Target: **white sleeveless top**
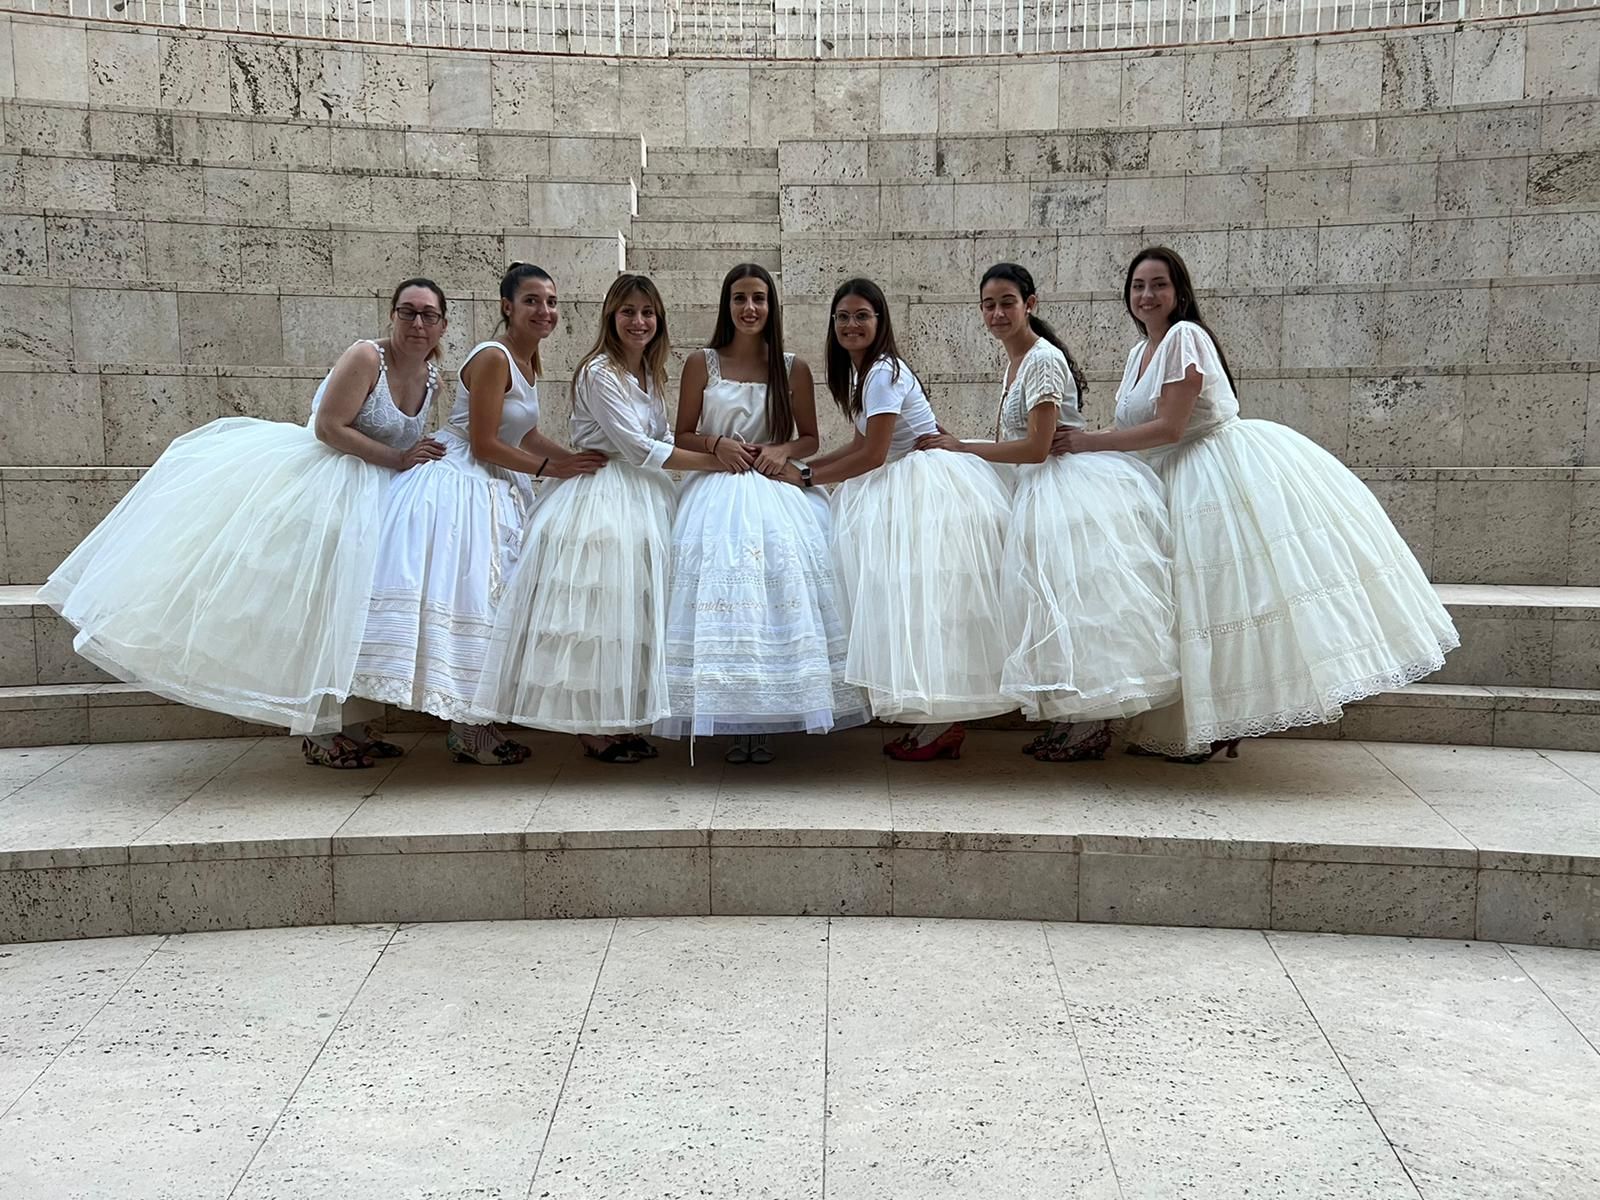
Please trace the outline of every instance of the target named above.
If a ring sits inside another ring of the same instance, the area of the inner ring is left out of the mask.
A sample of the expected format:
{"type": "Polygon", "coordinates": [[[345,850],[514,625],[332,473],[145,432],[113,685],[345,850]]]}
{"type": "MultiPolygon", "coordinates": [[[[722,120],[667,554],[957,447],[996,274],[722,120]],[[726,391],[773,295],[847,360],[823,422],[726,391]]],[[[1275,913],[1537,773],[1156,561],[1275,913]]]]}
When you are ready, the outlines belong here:
{"type": "MultiPolygon", "coordinates": [[[[720,360],[717,351],[708,347],[702,351],[707,371],[707,383],[704,390],[698,432],[707,437],[723,436],[754,444],[771,443],[776,435],[768,427],[767,401],[768,385],[765,381],[741,381],[725,379],[720,373],[720,360]]],[[[795,355],[784,353],[785,373],[792,370],[795,355]]]]}
{"type": "MultiPolygon", "coordinates": [[[[379,374],[374,385],[352,423],[352,427],[366,436],[394,449],[407,449],[420,439],[429,416],[432,401],[439,385],[437,365],[430,359],[427,364],[427,382],[421,406],[415,416],[408,416],[394,403],[387,375],[387,361],[383,346],[378,341],[368,341],[377,351],[380,361],[379,374]]],[[[308,428],[313,427],[332,375],[331,370],[316,390],[312,403],[308,428]]]]}
{"type": "MultiPolygon", "coordinates": [[[[1179,321],[1170,328],[1158,346],[1142,376],[1138,374],[1140,361],[1148,342],[1143,340],[1130,351],[1118,393],[1115,423],[1118,427],[1132,427],[1155,419],[1157,400],[1164,385],[1181,380],[1193,365],[1204,379],[1180,444],[1194,441],[1238,418],[1239,405],[1210,336],[1193,322],[1179,321]]],[[[1170,448],[1160,447],[1154,453],[1170,448]]]]}
{"type": "Polygon", "coordinates": [[[912,452],[919,437],[938,432],[937,420],[923,389],[907,363],[884,356],[868,367],[862,390],[862,411],[855,419],[856,429],[864,435],[869,417],[893,413],[897,418],[886,462],[896,462],[912,452]]]}
{"type": "Polygon", "coordinates": [[[1081,413],[1079,394],[1065,356],[1058,348],[1040,337],[1024,356],[1009,387],[1002,380],[1002,396],[998,421],[999,440],[1023,440],[1028,436],[1029,415],[1039,404],[1048,403],[1057,407],[1057,428],[1083,429],[1086,425],[1081,413]]]}
{"type": "Polygon", "coordinates": [[[469,440],[470,391],[461,376],[474,358],[487,347],[493,347],[505,356],[510,370],[510,387],[505,394],[498,434],[501,441],[516,447],[539,423],[539,407],[536,382],[528,380],[522,373],[509,349],[497,341],[489,340],[475,346],[464,361],[458,376],[457,397],[444,428],[464,440],[469,440]]]}

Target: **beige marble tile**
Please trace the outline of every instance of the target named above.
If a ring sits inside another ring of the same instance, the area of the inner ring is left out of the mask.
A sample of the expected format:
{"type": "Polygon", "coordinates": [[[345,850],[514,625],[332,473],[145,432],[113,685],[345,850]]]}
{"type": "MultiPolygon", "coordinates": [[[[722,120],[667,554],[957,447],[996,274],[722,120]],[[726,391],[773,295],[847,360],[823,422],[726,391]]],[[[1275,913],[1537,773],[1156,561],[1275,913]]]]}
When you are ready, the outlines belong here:
{"type": "Polygon", "coordinates": [[[1119,1193],[1073,1029],[1067,1021],[1046,941],[1036,924],[896,920],[833,921],[829,931],[827,1175],[830,1193],[862,1198],[1061,1195],[1104,1200],[1119,1193]]]}
{"type": "Polygon", "coordinates": [[[552,1200],[628,1192],[657,1197],[693,1192],[706,1197],[819,1195],[823,1165],[825,1011],[828,982],[826,926],[816,918],[733,923],[712,918],[671,922],[623,921],[616,928],[531,1188],[552,1200]]]}
{"type": "Polygon", "coordinates": [[[223,1194],[233,1187],[392,935],[388,928],[345,928],[208,935],[167,940],[4,1119],[4,1137],[19,1150],[0,1158],[0,1191],[17,1196],[112,1193],[126,1198],[223,1194]]]}
{"type": "Polygon", "coordinates": [[[7,946],[0,954],[0,1024],[7,1029],[7,1051],[0,1059],[0,1112],[11,1107],[40,1076],[160,945],[162,938],[125,938],[7,946]]]}
{"type": "Polygon", "coordinates": [[[1529,978],[1593,1045],[1600,1042],[1600,956],[1580,950],[1526,946],[1507,946],[1510,956],[1529,978]]]}
{"type": "Polygon", "coordinates": [[[1048,925],[1045,932],[1124,1195],[1270,1195],[1292,1197],[1404,1198],[1416,1196],[1384,1138],[1262,934],[1227,931],[1138,930],[1087,925],[1048,925]]]}
{"type": "Polygon", "coordinates": [[[1500,947],[1475,943],[1316,937],[1273,934],[1270,942],[1421,1194],[1495,1194],[1512,1178],[1530,1195],[1558,1196],[1581,1193],[1600,1168],[1600,1157],[1591,1134],[1600,1059],[1544,995],[1516,970],[1500,947]]]}
{"type": "Polygon", "coordinates": [[[611,934],[611,922],[429,924],[398,932],[234,1192],[240,1198],[280,1197],[286,1192],[340,1196],[470,1192],[521,1196],[532,1176],[611,934]]]}

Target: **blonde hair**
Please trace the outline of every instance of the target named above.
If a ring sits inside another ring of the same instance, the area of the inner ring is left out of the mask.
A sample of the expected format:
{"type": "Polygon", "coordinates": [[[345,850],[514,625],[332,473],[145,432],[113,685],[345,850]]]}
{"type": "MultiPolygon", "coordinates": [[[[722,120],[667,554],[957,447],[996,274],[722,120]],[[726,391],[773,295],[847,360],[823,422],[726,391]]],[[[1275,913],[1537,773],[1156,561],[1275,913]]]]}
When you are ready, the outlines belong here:
{"type": "Polygon", "coordinates": [[[643,364],[660,397],[664,399],[667,386],[667,365],[670,349],[667,315],[658,289],[646,275],[624,273],[618,276],[608,290],[603,303],[599,334],[594,345],[579,363],[574,374],[574,386],[592,361],[604,357],[620,372],[625,373],[625,350],[615,328],[615,316],[629,296],[638,292],[656,309],[657,331],[644,351],[643,364]]]}

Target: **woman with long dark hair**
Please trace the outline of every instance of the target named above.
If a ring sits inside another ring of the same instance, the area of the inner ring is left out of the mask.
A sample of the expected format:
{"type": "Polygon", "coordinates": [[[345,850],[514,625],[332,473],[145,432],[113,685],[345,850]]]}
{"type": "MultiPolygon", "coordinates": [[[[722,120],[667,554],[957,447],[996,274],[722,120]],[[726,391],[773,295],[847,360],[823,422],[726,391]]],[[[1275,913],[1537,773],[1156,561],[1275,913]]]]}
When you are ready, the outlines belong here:
{"type": "Polygon", "coordinates": [[[1101,432],[1066,431],[1058,440],[1067,451],[1136,451],[1145,453],[1165,482],[1175,550],[1174,580],[1179,622],[1181,702],[1141,718],[1129,732],[1134,745],[1193,761],[1204,761],[1223,748],[1233,756],[1240,738],[1335,721],[1349,702],[1415,681],[1435,671],[1460,641],[1452,622],[1413,555],[1369,490],[1333,456],[1295,431],[1272,422],[1240,419],[1233,377],[1219,343],[1203,319],[1187,267],[1176,251],[1152,246],[1134,256],[1124,282],[1125,306],[1144,337],[1129,353],[1118,397],[1115,427],[1101,432]]]}
{"type": "Polygon", "coordinates": [[[80,655],[112,674],[178,702],[301,733],[306,762],[340,769],[372,767],[375,755],[401,752],[366,727],[382,706],[345,703],[352,694],[390,482],[443,457],[445,446],[423,434],[439,384],[438,347],[447,327],[447,298],[431,279],[401,281],[392,294],[388,335],[351,344],[317,388],[306,425],[230,416],[177,438],[138,483],[50,577],[39,596],[78,629],[73,646],[80,655]]]}
{"type": "Polygon", "coordinates": [[[471,349],[460,372],[456,399],[438,437],[445,451],[438,461],[395,480],[386,505],[370,608],[352,689],[358,695],[449,720],[447,748],[456,761],[508,766],[526,760],[529,750],[470,714],[486,658],[494,612],[521,545],[523,520],[532,503],[531,480],[592,474],[605,463],[601,455],[570,451],[538,432],[540,343],[555,330],[558,318],[556,287],[549,274],[533,264],[513,263],[499,283],[504,333],[471,349]]]}
{"type": "Polygon", "coordinates": [[[857,277],[843,283],[833,296],[826,353],[827,384],[836,404],[857,429],[851,443],[802,467],[787,465],[779,476],[801,488],[840,482],[832,498],[834,556],[850,622],[845,674],[848,682],[866,689],[873,713],[878,719],[915,725],[905,735],[885,745],[885,753],[907,762],[959,756],[965,733],[961,721],[997,714],[1017,706],[1000,695],[1000,675],[1007,651],[1000,592],[1001,555],[1010,497],[994,471],[968,454],[913,451],[918,438],[939,431],[935,414],[916,375],[899,353],[885,296],[873,281],[857,277]]]}
{"type": "Polygon", "coordinates": [[[609,763],[633,763],[658,753],[641,732],[669,715],[666,678],[665,627],[675,496],[669,470],[712,471],[725,469],[715,455],[674,446],[663,399],[670,346],[666,311],[654,283],[643,275],[621,274],[605,296],[597,339],[574,373],[571,437],[578,450],[605,458],[605,470],[559,481],[540,498],[527,527],[522,552],[495,617],[492,647],[474,705],[480,717],[577,734],[587,756],[609,763]]]}
{"type": "Polygon", "coordinates": [[[942,432],[921,437],[917,448],[962,451],[1016,472],[1006,541],[1001,584],[1009,649],[1000,688],[1032,720],[1050,720],[1051,728],[1023,748],[1041,761],[1068,762],[1103,758],[1111,740],[1110,721],[1173,702],[1178,693],[1178,661],[1172,591],[1170,538],[1162,486],[1153,471],[1129,454],[1049,456],[1058,429],[1082,429],[1083,376],[1061,337],[1039,316],[1032,274],[1017,263],[990,266],[980,281],[980,306],[986,326],[1008,353],[993,441],[960,441],[942,432]]]}
{"type": "Polygon", "coordinates": [[[807,363],[784,350],[781,307],[773,277],[758,264],[744,263],[731,269],[723,281],[716,324],[708,347],[687,359],[681,378],[675,444],[708,452],[724,464],[724,472],[690,474],[681,488],[673,531],[673,575],[668,609],[666,659],[671,713],[656,729],[670,736],[739,735],[727,761],[760,764],[772,761],[767,734],[790,731],[820,733],[867,720],[865,696],[844,681],[845,632],[835,593],[825,497],[796,491],[773,478],[794,458],[804,458],[818,449],[813,380],[807,363]]]}

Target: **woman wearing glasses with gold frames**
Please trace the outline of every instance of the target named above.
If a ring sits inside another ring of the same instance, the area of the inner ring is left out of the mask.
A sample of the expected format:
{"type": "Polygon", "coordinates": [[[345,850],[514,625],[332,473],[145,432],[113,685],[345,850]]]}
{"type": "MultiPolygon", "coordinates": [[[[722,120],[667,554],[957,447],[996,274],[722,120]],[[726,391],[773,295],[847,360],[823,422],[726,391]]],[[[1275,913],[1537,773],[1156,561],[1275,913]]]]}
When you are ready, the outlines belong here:
{"type": "Polygon", "coordinates": [[[40,596],[78,629],[74,645],[79,654],[114,675],[176,701],[299,733],[307,762],[338,768],[371,767],[375,756],[400,752],[367,732],[360,705],[341,706],[350,693],[371,594],[380,523],[391,478],[442,457],[446,447],[422,434],[439,384],[437,349],[446,329],[446,298],[435,282],[417,277],[400,283],[391,297],[389,336],[352,344],[316,390],[307,426],[237,417],[212,422],[175,440],[120,503],[51,576],[40,596]]]}
{"type": "Polygon", "coordinates": [[[1003,713],[1016,705],[1000,697],[1000,674],[1008,649],[1002,623],[1000,565],[1010,497],[992,468],[970,455],[914,450],[918,438],[938,431],[938,423],[918,378],[898,352],[885,295],[870,279],[847,280],[834,295],[826,351],[826,379],[835,402],[858,431],[850,444],[802,467],[788,466],[780,477],[800,487],[841,482],[832,499],[833,539],[839,583],[850,623],[845,678],[867,690],[874,717],[916,727],[885,746],[885,754],[908,762],[960,757],[964,720],[1003,713]]]}

